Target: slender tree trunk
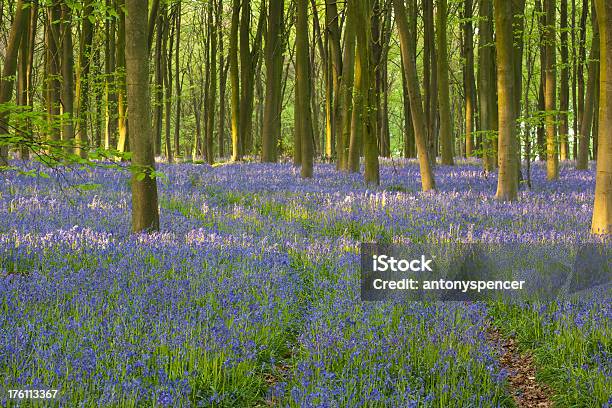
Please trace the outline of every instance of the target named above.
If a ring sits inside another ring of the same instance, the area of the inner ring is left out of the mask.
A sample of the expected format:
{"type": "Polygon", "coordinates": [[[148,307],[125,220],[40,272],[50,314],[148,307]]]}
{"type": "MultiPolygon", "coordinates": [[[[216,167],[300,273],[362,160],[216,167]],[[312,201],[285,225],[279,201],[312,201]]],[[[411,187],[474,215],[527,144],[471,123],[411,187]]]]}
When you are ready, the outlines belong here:
{"type": "Polygon", "coordinates": [[[406,80],[410,102],[411,113],[415,136],[421,176],[422,190],[427,191],[435,189],[435,180],[428,155],[425,119],[417,75],[416,62],[416,52],[412,45],[410,32],[403,0],[393,0],[394,11],[399,34],[402,59],[406,80]]]}
{"type": "MultiPolygon", "coordinates": [[[[16,73],[18,52],[22,39],[25,35],[27,26],[27,16],[22,0],[18,0],[15,9],[15,13],[9,34],[0,84],[0,104],[7,103],[12,99],[14,84],[14,77],[16,73]]],[[[8,120],[8,116],[5,110],[0,113],[0,138],[9,133],[8,120]]],[[[0,165],[8,165],[8,145],[3,142],[0,145],[0,165]]]]}
{"type": "Polygon", "coordinates": [[[331,93],[332,119],[331,129],[332,133],[332,140],[335,141],[335,146],[331,149],[332,155],[336,153],[338,168],[340,165],[340,161],[341,153],[339,149],[342,143],[342,116],[340,111],[341,105],[341,79],[343,70],[340,40],[340,26],[338,21],[339,17],[336,2],[335,0],[325,0],[326,10],[326,21],[329,56],[329,64],[331,65],[332,91],[331,93]]]}
{"type": "Polygon", "coordinates": [[[70,8],[66,2],[62,2],[61,9],[61,23],[62,37],[61,41],[62,51],[61,69],[62,73],[62,91],[61,96],[63,120],[62,121],[62,140],[66,143],[67,151],[73,152],[75,135],[74,128],[74,121],[75,117],[74,113],[74,64],[72,40],[72,13],[70,8]]]}
{"type": "Polygon", "coordinates": [[[60,106],[61,84],[59,79],[61,75],[60,66],[60,31],[61,7],[59,1],[55,1],[47,7],[46,49],[46,86],[47,123],[49,139],[55,142],[59,141],[61,137],[60,129],[57,125],[57,119],[60,113],[60,106]]]}
{"type": "Polygon", "coordinates": [[[161,155],[162,149],[162,137],[163,115],[164,83],[163,79],[162,64],[163,59],[162,48],[163,36],[166,29],[165,19],[166,9],[164,4],[157,14],[157,30],[155,42],[155,84],[154,89],[155,111],[154,145],[156,155],[161,155]]]}
{"type": "MultiPolygon", "coordinates": [[[[125,24],[126,18],[123,10],[124,4],[124,0],[119,0],[117,9],[119,16],[119,22],[117,38],[117,54],[116,58],[117,66],[117,94],[118,116],[118,129],[119,137],[117,150],[120,152],[125,152],[129,150],[128,143],[128,125],[126,111],[126,70],[125,53],[126,39],[125,24]]],[[[148,53],[147,48],[144,50],[148,53]]]]}
{"type": "Polygon", "coordinates": [[[356,11],[357,23],[363,29],[357,30],[357,50],[356,54],[361,74],[361,83],[358,90],[361,94],[362,104],[361,118],[362,126],[362,137],[364,148],[365,174],[365,180],[367,184],[376,185],[380,183],[378,156],[378,147],[376,137],[376,111],[374,110],[375,96],[371,84],[373,84],[375,79],[375,74],[372,62],[372,44],[371,31],[369,28],[372,17],[372,7],[371,0],[366,0],[357,3],[356,11]]]}
{"type": "Polygon", "coordinates": [[[479,8],[480,12],[479,23],[479,60],[478,83],[479,116],[483,155],[483,166],[485,171],[488,172],[494,169],[497,163],[497,139],[496,135],[497,129],[497,108],[496,85],[495,50],[493,36],[493,8],[490,0],[479,0],[479,8]]]}
{"type": "MultiPolygon", "coordinates": [[[[176,113],[174,133],[174,153],[177,158],[181,156],[180,141],[180,127],[182,103],[180,71],[180,48],[181,26],[181,16],[182,12],[180,0],[176,4],[176,8],[177,10],[175,19],[176,31],[176,43],[174,57],[175,55],[175,69],[176,109],[176,113]]],[[[214,122],[214,98],[212,112],[213,120],[214,122]]],[[[215,71],[214,63],[212,65],[211,71],[215,71]]]]}
{"type": "Polygon", "coordinates": [[[556,12],[554,0],[544,0],[545,7],[546,21],[545,33],[544,38],[546,51],[545,66],[545,108],[546,114],[545,118],[546,134],[547,170],[547,180],[556,180],[559,174],[558,165],[558,152],[556,126],[556,36],[556,12]]]}
{"type": "Polygon", "coordinates": [[[162,52],[163,56],[162,65],[162,69],[164,81],[164,86],[166,90],[164,101],[165,124],[164,128],[165,132],[165,154],[168,162],[173,163],[173,154],[171,140],[171,116],[173,92],[172,71],[172,61],[174,38],[174,31],[175,27],[171,26],[172,16],[175,11],[174,5],[170,16],[166,16],[166,27],[162,44],[162,52]]]}
{"type": "MultiPolygon", "coordinates": [[[[589,64],[586,58],[586,42],[587,22],[587,18],[589,14],[589,0],[582,0],[582,11],[580,14],[580,34],[578,42],[578,76],[577,80],[578,84],[578,128],[582,128],[582,117],[584,113],[584,95],[585,91],[584,86],[584,66],[589,64]]],[[[579,139],[580,135],[578,135],[579,139]]]]}
{"type": "Polygon", "coordinates": [[[349,154],[352,114],[353,108],[352,95],[354,83],[355,35],[355,19],[352,11],[352,7],[347,7],[346,13],[343,64],[340,92],[341,104],[342,108],[341,115],[341,136],[339,139],[339,145],[337,149],[339,168],[346,171],[349,171],[349,154]]]}
{"type": "Polygon", "coordinates": [[[159,230],[159,217],[157,197],[157,183],[152,173],[155,169],[155,165],[150,117],[149,76],[149,64],[147,42],[147,15],[141,11],[147,9],[147,0],[126,0],[127,17],[125,21],[125,59],[127,75],[126,79],[128,100],[133,102],[130,106],[130,144],[132,152],[132,165],[136,170],[132,176],[132,232],[151,231],[159,230]]]}
{"type": "Polygon", "coordinates": [[[439,83],[438,90],[438,95],[440,114],[440,140],[443,165],[453,165],[453,140],[450,107],[449,70],[446,27],[447,23],[447,0],[438,0],[438,5],[436,13],[437,29],[437,35],[438,67],[437,74],[439,83]]]}
{"type": "Polygon", "coordinates": [[[465,21],[463,25],[465,62],[464,69],[464,82],[465,104],[465,153],[466,157],[472,157],[474,148],[472,131],[474,130],[474,112],[476,104],[475,85],[474,62],[473,28],[472,25],[472,9],[473,5],[472,0],[464,0],[464,17],[465,21]]]}
{"type": "Polygon", "coordinates": [[[296,39],[296,94],[295,105],[296,125],[297,138],[301,141],[300,145],[301,149],[301,174],[302,178],[310,178],[313,174],[313,152],[312,129],[310,106],[310,76],[311,70],[310,65],[308,31],[308,0],[297,0],[296,39]]]}
{"type": "Polygon", "coordinates": [[[437,154],[437,146],[438,124],[437,120],[438,114],[438,104],[437,97],[438,93],[437,62],[435,49],[434,45],[435,41],[434,16],[434,0],[423,0],[424,30],[424,60],[423,64],[425,99],[425,114],[427,130],[427,136],[428,156],[431,162],[432,166],[435,166],[437,154]]]}
{"type": "Polygon", "coordinates": [[[586,96],[583,108],[582,116],[580,121],[579,146],[578,157],[576,167],[579,171],[588,169],[589,151],[591,131],[594,115],[596,115],[595,108],[595,103],[597,88],[597,80],[599,76],[600,44],[600,39],[599,26],[597,23],[596,12],[594,8],[593,13],[593,31],[591,47],[588,64],[588,80],[586,90],[586,96]]]}
{"type": "Polygon", "coordinates": [[[212,15],[215,9],[212,1],[209,6],[208,17],[210,49],[210,64],[208,64],[209,76],[209,80],[208,99],[206,107],[207,108],[206,131],[206,154],[208,164],[213,164],[214,160],[213,139],[214,141],[214,126],[216,102],[216,94],[217,82],[215,58],[217,53],[217,35],[216,30],[221,30],[220,21],[220,11],[218,8],[216,13],[215,24],[213,25],[212,15]]]}
{"type": "Polygon", "coordinates": [[[243,152],[240,130],[240,89],[239,85],[240,79],[238,56],[238,30],[240,19],[240,14],[241,0],[233,0],[231,27],[229,45],[230,72],[231,100],[231,125],[232,147],[232,161],[241,161],[243,152]]]}
{"type": "Polygon", "coordinates": [[[82,157],[86,156],[86,148],[89,144],[89,140],[87,132],[89,109],[89,75],[93,35],[93,25],[90,19],[92,11],[92,0],[86,0],[83,7],[83,14],[80,43],[79,64],[76,87],[77,113],[78,120],[75,138],[76,140],[76,152],[82,157]]]}
{"type": "MultiPolygon", "coordinates": [[[[36,24],[36,5],[34,4],[30,7],[23,8],[23,15],[24,26],[19,48],[17,66],[17,86],[16,93],[17,105],[24,109],[30,106],[31,80],[31,72],[30,56],[34,53],[30,51],[31,45],[30,37],[31,29],[31,24],[36,24]],[[34,13],[34,18],[31,17],[34,13]]],[[[22,138],[22,144],[20,150],[20,158],[23,160],[28,160],[30,151],[28,146],[25,142],[31,140],[31,123],[29,118],[21,119],[18,127],[20,135],[22,138]]]]}
{"type": "Polygon", "coordinates": [[[612,234],[612,3],[605,0],[595,0],[595,6],[597,11],[600,40],[600,87],[599,110],[599,127],[596,178],[595,197],[591,231],[596,234],[612,234]]]}
{"type": "Polygon", "coordinates": [[[252,129],[252,109],[249,109],[249,95],[251,92],[252,83],[249,81],[250,73],[254,68],[252,62],[250,52],[250,40],[251,28],[250,24],[251,16],[251,9],[250,0],[242,0],[239,30],[239,47],[240,69],[240,116],[239,129],[242,151],[245,155],[250,153],[251,141],[252,136],[250,133],[252,129]]]}
{"type": "Polygon", "coordinates": [[[559,125],[560,157],[562,161],[569,159],[569,146],[568,141],[569,125],[568,121],[569,103],[569,73],[568,69],[569,65],[568,38],[568,8],[567,0],[561,0],[560,17],[560,27],[561,45],[560,49],[561,59],[560,85],[559,106],[560,113],[559,116],[559,125]]]}
{"type": "MultiPolygon", "coordinates": [[[[104,146],[108,151],[113,143],[114,126],[115,122],[113,116],[113,109],[115,93],[113,91],[113,73],[115,70],[115,28],[116,24],[114,18],[110,18],[105,21],[105,38],[104,47],[105,51],[104,100],[105,109],[104,146]]],[[[111,0],[106,0],[106,7],[111,8],[111,0]]]]}
{"type": "Polygon", "coordinates": [[[572,9],[570,31],[571,29],[571,47],[572,51],[571,56],[572,59],[571,64],[571,82],[572,118],[573,141],[571,158],[577,161],[578,133],[577,106],[577,62],[576,25],[576,0],[572,0],[572,9]]]}
{"type": "Polygon", "coordinates": [[[514,88],[515,84],[514,70],[513,20],[512,3],[505,0],[494,0],[494,11],[496,27],[498,109],[499,125],[498,158],[499,164],[498,181],[496,198],[505,201],[516,200],[518,191],[518,171],[516,123],[514,88]]]}
{"type": "Polygon", "coordinates": [[[283,70],[283,62],[284,42],[282,37],[284,30],[283,14],[284,8],[284,0],[271,0],[269,4],[265,50],[266,74],[266,89],[262,137],[262,161],[267,162],[276,162],[278,158],[277,149],[277,144],[281,136],[281,85],[283,70]]]}

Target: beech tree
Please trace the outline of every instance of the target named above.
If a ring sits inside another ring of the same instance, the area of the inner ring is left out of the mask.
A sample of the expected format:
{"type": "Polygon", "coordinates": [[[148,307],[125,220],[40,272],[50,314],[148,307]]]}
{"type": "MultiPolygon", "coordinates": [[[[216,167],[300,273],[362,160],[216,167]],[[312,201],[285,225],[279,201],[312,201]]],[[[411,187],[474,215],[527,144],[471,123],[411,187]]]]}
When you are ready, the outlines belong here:
{"type": "Polygon", "coordinates": [[[512,2],[504,0],[494,0],[494,9],[496,33],[497,67],[498,112],[499,124],[499,143],[498,147],[499,167],[497,190],[496,196],[498,200],[509,201],[516,200],[518,189],[518,164],[517,151],[516,118],[514,96],[515,86],[514,67],[513,32],[512,26],[513,18],[512,2]]]}
{"type": "Polygon", "coordinates": [[[596,234],[612,234],[612,137],[611,133],[612,123],[612,3],[605,0],[596,0],[595,4],[597,12],[600,40],[600,90],[598,147],[596,177],[595,197],[591,231],[596,234]]]}
{"type": "Polygon", "coordinates": [[[157,182],[155,176],[155,163],[150,119],[149,78],[149,66],[147,40],[148,32],[147,14],[141,11],[147,9],[147,0],[126,0],[125,33],[125,55],[127,99],[132,102],[130,106],[130,144],[132,152],[132,165],[134,169],[132,177],[132,228],[134,232],[159,230],[159,218],[157,194],[157,182]]]}

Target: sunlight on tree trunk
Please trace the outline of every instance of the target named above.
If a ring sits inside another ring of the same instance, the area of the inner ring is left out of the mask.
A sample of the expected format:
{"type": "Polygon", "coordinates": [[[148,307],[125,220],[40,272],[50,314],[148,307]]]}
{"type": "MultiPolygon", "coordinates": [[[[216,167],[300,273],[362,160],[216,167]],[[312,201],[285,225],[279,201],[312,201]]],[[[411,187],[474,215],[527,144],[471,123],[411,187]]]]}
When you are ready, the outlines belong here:
{"type": "Polygon", "coordinates": [[[595,198],[591,231],[597,234],[612,234],[612,2],[605,0],[596,0],[596,5],[600,35],[600,85],[598,145],[596,179],[595,198]]]}
{"type": "Polygon", "coordinates": [[[132,178],[132,232],[154,231],[159,229],[159,218],[157,192],[157,182],[152,173],[155,169],[153,146],[150,117],[149,72],[149,66],[147,42],[147,15],[141,11],[147,8],[147,0],[126,0],[126,7],[127,15],[125,21],[126,38],[125,51],[127,97],[130,102],[130,145],[132,149],[132,164],[135,168],[132,178]]]}
{"type": "Polygon", "coordinates": [[[494,0],[494,10],[496,30],[497,70],[498,108],[499,125],[498,158],[499,164],[498,181],[496,198],[503,201],[517,200],[518,184],[518,169],[516,123],[514,92],[514,55],[512,22],[513,18],[512,9],[512,3],[506,0],[494,0]]]}

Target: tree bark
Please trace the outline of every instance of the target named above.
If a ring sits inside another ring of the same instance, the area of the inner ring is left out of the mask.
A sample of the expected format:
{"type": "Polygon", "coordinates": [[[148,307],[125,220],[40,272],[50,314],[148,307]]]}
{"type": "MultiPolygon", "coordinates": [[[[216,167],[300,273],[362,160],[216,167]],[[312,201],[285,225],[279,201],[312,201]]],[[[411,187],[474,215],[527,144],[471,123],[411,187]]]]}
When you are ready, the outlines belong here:
{"type": "Polygon", "coordinates": [[[495,52],[493,34],[493,8],[490,0],[479,0],[479,8],[480,12],[478,29],[479,33],[479,52],[478,89],[479,111],[479,125],[482,143],[482,157],[484,170],[488,172],[495,169],[497,162],[497,112],[495,52]]]}
{"type": "Polygon", "coordinates": [[[465,156],[470,158],[473,154],[474,144],[473,140],[474,120],[474,113],[476,104],[475,85],[474,62],[473,28],[472,23],[472,9],[473,5],[472,0],[464,0],[464,21],[463,26],[465,62],[464,69],[464,83],[465,105],[465,156]]]}
{"type": "Polygon", "coordinates": [[[556,180],[559,174],[558,163],[558,153],[556,123],[556,39],[556,12],[554,0],[544,0],[546,20],[545,34],[544,37],[546,53],[545,62],[545,115],[546,137],[547,175],[547,180],[556,180]]]}
{"type": "Polygon", "coordinates": [[[238,30],[240,19],[241,0],[234,0],[233,2],[231,26],[229,44],[230,74],[231,98],[231,125],[232,147],[232,161],[241,161],[243,152],[240,130],[240,84],[238,54],[238,30]]]}
{"type": "Polygon", "coordinates": [[[594,234],[612,234],[612,2],[605,0],[594,0],[597,12],[600,38],[600,86],[599,109],[599,128],[595,196],[591,230],[594,234]]]}
{"type": "Polygon", "coordinates": [[[283,70],[283,62],[284,42],[282,37],[284,30],[284,0],[270,0],[268,11],[267,29],[265,47],[266,77],[266,88],[262,137],[262,162],[276,162],[278,158],[277,149],[277,144],[281,136],[281,111],[282,107],[281,102],[281,85],[283,70]]]}
{"type": "Polygon", "coordinates": [[[580,120],[579,145],[578,157],[576,165],[576,169],[581,170],[588,170],[589,151],[591,131],[594,115],[598,114],[594,111],[597,88],[597,80],[599,76],[600,44],[600,38],[599,27],[594,8],[593,23],[593,31],[591,47],[588,64],[588,80],[586,90],[586,97],[584,102],[582,116],[580,120]]]}
{"type": "Polygon", "coordinates": [[[83,14],[80,44],[79,63],[79,73],[77,77],[76,99],[78,104],[77,113],[78,119],[76,135],[76,145],[77,153],[82,157],[86,157],[86,152],[83,148],[89,145],[89,140],[87,131],[89,111],[89,76],[93,36],[93,25],[90,19],[93,9],[92,0],[85,0],[83,7],[83,14]]]}
{"type": "Polygon", "coordinates": [[[400,39],[400,45],[402,58],[410,102],[410,107],[416,142],[420,168],[422,189],[424,191],[435,190],[435,180],[428,155],[425,119],[417,75],[416,62],[416,52],[412,45],[406,13],[403,0],[393,0],[394,11],[400,39]]]}
{"type": "MultiPolygon", "coordinates": [[[[2,72],[2,77],[0,80],[0,104],[9,102],[12,98],[14,85],[14,77],[16,73],[18,52],[20,44],[25,33],[27,15],[22,0],[18,0],[15,10],[13,21],[9,35],[2,72]]],[[[9,134],[8,122],[8,116],[5,110],[0,113],[0,137],[9,134]]],[[[8,165],[8,145],[0,142],[0,165],[8,165]]]]}
{"type": "Polygon", "coordinates": [[[496,198],[503,201],[512,201],[517,199],[518,187],[518,169],[515,101],[514,91],[515,83],[514,70],[513,23],[512,3],[506,0],[494,0],[494,10],[496,29],[497,68],[498,112],[499,122],[498,151],[499,171],[496,198]]]}
{"type": "Polygon", "coordinates": [[[560,160],[564,161],[569,159],[569,144],[568,140],[569,126],[568,118],[569,106],[569,85],[570,83],[568,66],[569,68],[568,29],[568,7],[567,0],[561,0],[560,15],[560,40],[561,70],[560,74],[559,115],[559,138],[560,160]]]}
{"type": "Polygon", "coordinates": [[[437,74],[439,83],[438,90],[438,97],[440,113],[440,140],[442,159],[442,165],[454,165],[453,154],[453,140],[450,107],[449,68],[447,45],[447,5],[447,0],[438,0],[438,7],[436,12],[437,28],[437,47],[438,55],[437,74]]]}
{"type": "Polygon", "coordinates": [[[126,0],[127,17],[125,19],[125,31],[126,37],[125,52],[127,96],[130,103],[130,145],[133,153],[132,158],[132,165],[136,170],[132,176],[132,232],[151,231],[159,230],[159,217],[157,197],[157,183],[152,173],[155,169],[155,165],[150,117],[149,78],[149,64],[147,42],[147,15],[141,11],[147,9],[147,0],[126,0]]]}
{"type": "Polygon", "coordinates": [[[296,39],[296,75],[295,98],[296,131],[298,134],[297,138],[301,141],[300,145],[301,151],[301,178],[310,178],[313,174],[313,150],[311,112],[310,109],[310,76],[311,70],[310,65],[308,31],[308,0],[297,0],[296,39]]]}

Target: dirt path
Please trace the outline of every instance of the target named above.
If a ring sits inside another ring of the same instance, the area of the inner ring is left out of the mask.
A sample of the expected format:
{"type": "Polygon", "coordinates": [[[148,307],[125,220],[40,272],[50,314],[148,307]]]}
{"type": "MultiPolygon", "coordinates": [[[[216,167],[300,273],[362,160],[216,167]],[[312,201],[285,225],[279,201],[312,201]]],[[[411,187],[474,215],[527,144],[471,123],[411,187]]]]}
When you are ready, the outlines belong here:
{"type": "Polygon", "coordinates": [[[488,339],[500,349],[500,365],[508,371],[509,390],[518,408],[549,408],[553,406],[550,398],[552,391],[545,385],[538,383],[535,376],[535,368],[532,355],[526,354],[520,354],[517,347],[516,342],[513,338],[504,338],[498,330],[490,327],[487,331],[488,339]]]}

